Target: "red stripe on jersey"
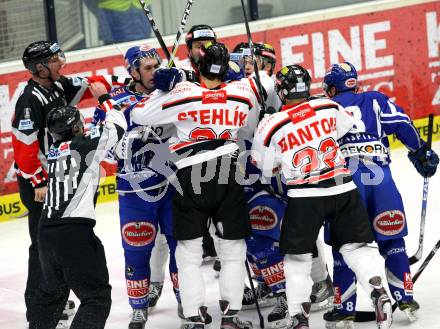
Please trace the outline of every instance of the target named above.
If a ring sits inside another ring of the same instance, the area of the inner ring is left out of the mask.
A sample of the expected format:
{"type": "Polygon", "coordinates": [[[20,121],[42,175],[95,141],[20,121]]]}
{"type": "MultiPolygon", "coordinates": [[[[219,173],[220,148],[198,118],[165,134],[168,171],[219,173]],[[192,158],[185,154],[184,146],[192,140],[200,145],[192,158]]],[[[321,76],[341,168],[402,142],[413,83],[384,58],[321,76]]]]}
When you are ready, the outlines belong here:
{"type": "Polygon", "coordinates": [[[203,100],[201,96],[191,96],[193,97],[189,97],[177,100],[172,102],[166,103],[162,105],[162,109],[164,109],[179,105],[184,104],[190,102],[199,101],[203,100]]]}
{"type": "Polygon", "coordinates": [[[264,140],[264,144],[266,147],[269,146],[270,141],[277,130],[278,130],[283,126],[289,122],[290,122],[290,118],[289,117],[285,119],[284,119],[273,126],[266,136],[264,140]]]}
{"type": "Polygon", "coordinates": [[[332,170],[321,175],[312,176],[306,179],[301,178],[290,180],[292,181],[287,182],[287,185],[297,185],[308,184],[317,183],[324,180],[328,179],[333,178],[339,175],[344,174],[348,175],[351,172],[346,168],[337,168],[333,170],[332,170]]]}
{"type": "Polygon", "coordinates": [[[249,107],[249,109],[252,109],[253,107],[253,105],[249,98],[243,97],[244,96],[232,95],[228,95],[227,98],[228,100],[232,100],[239,101],[245,103],[247,103],[249,107]]]}
{"type": "MultiPolygon", "coordinates": [[[[48,177],[47,176],[42,168],[41,160],[38,158],[39,150],[39,144],[38,140],[28,145],[24,143],[19,140],[13,134],[12,139],[12,143],[14,154],[14,160],[20,171],[22,176],[28,180],[30,176],[31,182],[35,174],[40,168],[43,172],[44,177],[48,177]]],[[[35,177],[36,180],[39,180],[38,177],[35,177]]]]}
{"type": "Polygon", "coordinates": [[[333,103],[329,103],[325,104],[318,104],[312,107],[314,110],[327,109],[334,108],[338,109],[339,108],[337,104],[333,103]]]}
{"type": "Polygon", "coordinates": [[[258,90],[255,85],[254,82],[253,78],[248,78],[248,79],[250,83],[250,85],[253,91],[256,96],[258,102],[261,103],[261,98],[257,90],[258,90]]]}

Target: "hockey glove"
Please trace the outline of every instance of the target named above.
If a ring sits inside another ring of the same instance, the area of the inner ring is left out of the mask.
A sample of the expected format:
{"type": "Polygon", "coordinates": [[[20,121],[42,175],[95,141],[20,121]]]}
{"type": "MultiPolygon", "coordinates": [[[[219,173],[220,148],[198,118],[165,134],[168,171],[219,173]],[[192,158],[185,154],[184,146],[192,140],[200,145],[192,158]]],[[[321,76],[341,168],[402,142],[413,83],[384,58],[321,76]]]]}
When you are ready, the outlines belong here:
{"type": "Polygon", "coordinates": [[[155,72],[153,77],[156,88],[163,91],[169,91],[173,89],[178,82],[185,81],[185,74],[182,69],[174,68],[158,68],[155,72]]]}
{"type": "Polygon", "coordinates": [[[244,78],[244,72],[241,66],[238,64],[232,61],[229,61],[229,66],[228,70],[226,74],[225,81],[229,81],[240,80],[243,78],[244,78]]]}
{"type": "Polygon", "coordinates": [[[430,177],[434,175],[436,171],[439,160],[438,156],[434,150],[430,150],[430,152],[427,152],[427,144],[425,143],[422,147],[417,150],[413,152],[409,152],[408,155],[409,158],[420,175],[424,177],[430,177]]]}
{"type": "Polygon", "coordinates": [[[95,108],[95,109],[91,123],[94,127],[95,126],[100,123],[104,121],[105,119],[106,114],[104,110],[102,108],[98,107],[95,108]]]}

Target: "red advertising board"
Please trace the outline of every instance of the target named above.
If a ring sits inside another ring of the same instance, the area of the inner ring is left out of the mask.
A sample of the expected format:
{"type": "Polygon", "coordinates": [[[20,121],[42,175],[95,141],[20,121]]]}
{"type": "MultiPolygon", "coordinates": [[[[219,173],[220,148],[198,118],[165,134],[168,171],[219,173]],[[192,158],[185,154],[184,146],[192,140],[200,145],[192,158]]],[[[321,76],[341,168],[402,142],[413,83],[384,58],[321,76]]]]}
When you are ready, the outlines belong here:
{"type": "MultiPolygon", "coordinates": [[[[314,92],[321,92],[320,87],[326,69],[333,63],[348,60],[358,68],[360,87],[366,90],[376,89],[387,94],[400,105],[404,107],[413,120],[423,117],[430,113],[440,114],[440,1],[369,13],[313,22],[307,24],[287,26],[253,33],[253,41],[262,41],[272,44],[277,52],[277,68],[291,64],[299,64],[309,69],[314,82],[314,92]]],[[[12,168],[13,158],[10,121],[17,98],[29,76],[27,72],[21,71],[0,76],[0,195],[8,193],[16,192],[15,176],[12,168]]],[[[63,73],[70,75],[76,74],[83,75],[124,72],[122,56],[113,56],[67,64],[63,73]]],[[[243,34],[220,40],[232,49],[236,43],[247,40],[243,26],[243,34]]],[[[93,100],[78,105],[89,114],[95,105],[93,100]]],[[[182,45],[177,53],[180,58],[185,57],[186,48],[182,45]]]]}

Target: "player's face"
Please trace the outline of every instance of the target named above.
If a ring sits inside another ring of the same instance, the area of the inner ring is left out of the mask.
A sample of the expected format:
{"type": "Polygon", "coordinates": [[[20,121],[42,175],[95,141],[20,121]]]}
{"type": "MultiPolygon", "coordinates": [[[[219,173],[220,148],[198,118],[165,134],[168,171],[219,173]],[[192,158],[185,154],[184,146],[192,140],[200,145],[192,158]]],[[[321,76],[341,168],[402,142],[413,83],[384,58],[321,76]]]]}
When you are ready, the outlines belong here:
{"type": "Polygon", "coordinates": [[[65,53],[59,52],[61,53],[56,54],[49,59],[48,61],[48,65],[50,69],[50,76],[53,81],[55,81],[59,80],[61,76],[60,71],[63,67],[65,65],[66,61],[64,54],[65,53]]]}
{"type": "Polygon", "coordinates": [[[38,71],[41,78],[48,78],[50,77],[52,81],[55,81],[59,80],[61,76],[60,71],[63,66],[64,66],[66,62],[64,54],[61,51],[60,53],[56,54],[48,59],[47,64],[48,65],[39,64],[38,63],[36,67],[38,71]]]}
{"type": "Polygon", "coordinates": [[[336,94],[336,88],[333,86],[327,89],[324,89],[325,94],[330,98],[333,98],[336,94]]]}
{"type": "Polygon", "coordinates": [[[200,55],[200,50],[202,46],[203,46],[211,40],[197,40],[199,41],[194,41],[192,42],[192,46],[189,52],[189,57],[190,57],[197,63],[199,59],[200,55]]]}
{"type": "Polygon", "coordinates": [[[140,79],[145,87],[149,90],[153,90],[155,88],[153,78],[154,72],[160,65],[157,60],[158,59],[152,58],[143,58],[140,62],[139,71],[140,79]]]}
{"type": "Polygon", "coordinates": [[[245,56],[244,61],[244,69],[246,77],[249,77],[254,71],[254,67],[253,62],[251,56],[245,56]]]}

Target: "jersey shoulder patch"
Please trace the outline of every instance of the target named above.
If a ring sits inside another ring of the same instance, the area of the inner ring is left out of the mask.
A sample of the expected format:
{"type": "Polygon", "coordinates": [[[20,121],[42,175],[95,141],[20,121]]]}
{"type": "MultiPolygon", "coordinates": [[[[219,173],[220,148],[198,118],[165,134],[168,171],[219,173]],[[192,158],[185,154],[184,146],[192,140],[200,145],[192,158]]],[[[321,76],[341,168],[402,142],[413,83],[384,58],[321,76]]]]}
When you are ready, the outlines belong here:
{"type": "Polygon", "coordinates": [[[101,133],[100,131],[100,127],[96,126],[94,127],[90,130],[90,131],[89,135],[90,139],[94,139],[95,138],[100,137],[101,133]]]}

